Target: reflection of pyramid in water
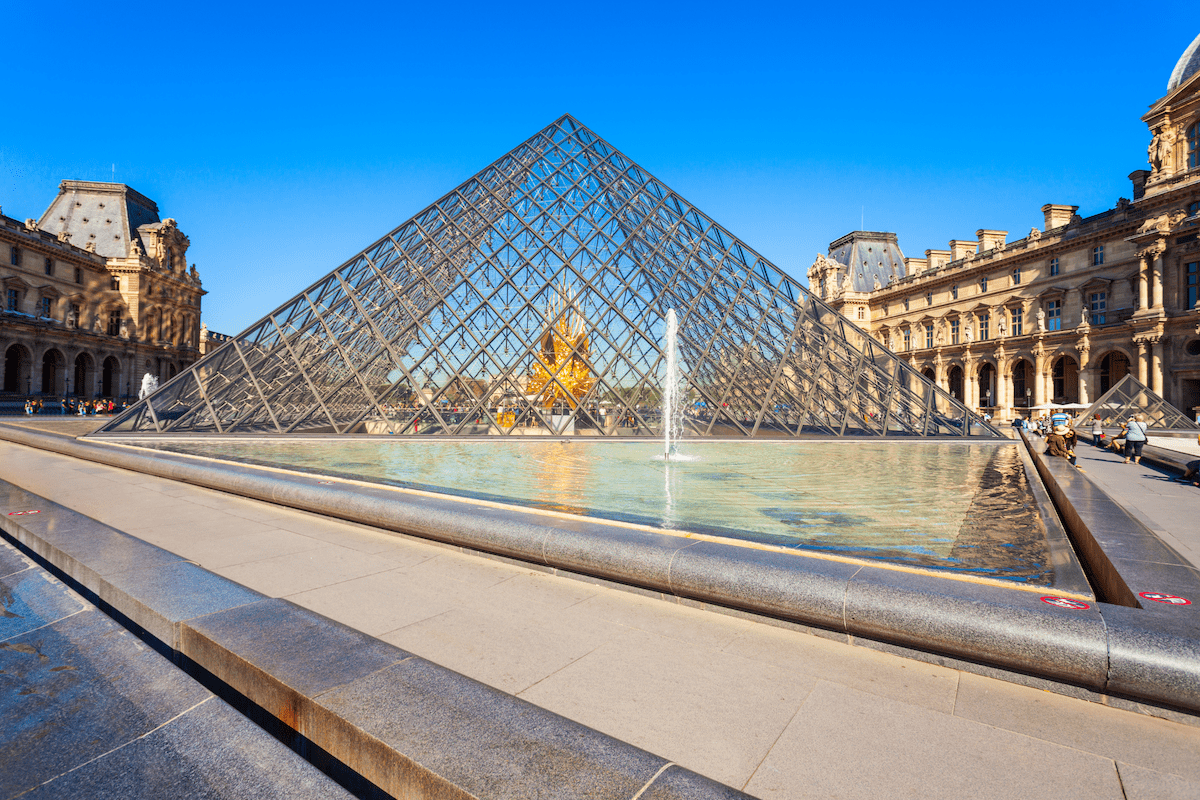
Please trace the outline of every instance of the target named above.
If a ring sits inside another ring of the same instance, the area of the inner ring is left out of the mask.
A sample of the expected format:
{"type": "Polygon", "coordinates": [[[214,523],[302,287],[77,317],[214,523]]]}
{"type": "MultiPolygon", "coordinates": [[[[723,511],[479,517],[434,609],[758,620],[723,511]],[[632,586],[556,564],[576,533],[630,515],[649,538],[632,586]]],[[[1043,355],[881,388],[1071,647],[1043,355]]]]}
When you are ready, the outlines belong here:
{"type": "Polygon", "coordinates": [[[1134,414],[1142,413],[1150,429],[1179,429],[1192,430],[1200,428],[1192,420],[1147,387],[1131,374],[1128,374],[1084,411],[1079,418],[1081,425],[1086,425],[1096,414],[1100,414],[1103,426],[1115,426],[1134,414]]]}
{"type": "Polygon", "coordinates": [[[571,117],[565,115],[101,429],[109,432],[661,435],[660,386],[666,363],[661,348],[666,310],[676,308],[687,435],[792,436],[804,433],[886,435],[999,435],[960,404],[571,117]]]}

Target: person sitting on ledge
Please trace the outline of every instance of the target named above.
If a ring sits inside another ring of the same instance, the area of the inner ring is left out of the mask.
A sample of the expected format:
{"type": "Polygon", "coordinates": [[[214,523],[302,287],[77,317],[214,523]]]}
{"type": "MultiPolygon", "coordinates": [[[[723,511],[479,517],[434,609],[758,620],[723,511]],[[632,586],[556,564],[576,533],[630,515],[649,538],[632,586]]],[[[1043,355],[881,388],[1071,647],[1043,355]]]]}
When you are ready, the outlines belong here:
{"type": "MultiPolygon", "coordinates": [[[[1180,477],[1172,478],[1173,481],[1193,484],[1200,487],[1200,458],[1187,463],[1185,473],[1180,477]]],[[[1200,434],[1197,437],[1197,443],[1200,444],[1200,434]]]]}
{"type": "Polygon", "coordinates": [[[1072,465],[1077,467],[1075,448],[1077,437],[1074,431],[1067,425],[1059,425],[1052,427],[1050,435],[1046,438],[1047,448],[1046,453],[1067,459],[1072,465]]]}

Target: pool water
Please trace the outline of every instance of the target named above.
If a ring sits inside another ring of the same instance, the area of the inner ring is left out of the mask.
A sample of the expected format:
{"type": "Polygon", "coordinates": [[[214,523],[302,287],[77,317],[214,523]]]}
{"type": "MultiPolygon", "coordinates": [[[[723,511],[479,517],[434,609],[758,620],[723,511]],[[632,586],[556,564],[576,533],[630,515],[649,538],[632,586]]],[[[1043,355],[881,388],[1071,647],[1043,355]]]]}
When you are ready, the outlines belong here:
{"type": "Polygon", "coordinates": [[[345,477],[442,493],[802,549],[1042,585],[1053,585],[1054,577],[1045,533],[1015,443],[809,441],[779,443],[685,442],[682,461],[663,462],[661,442],[359,440],[241,441],[222,439],[139,442],[143,447],[345,477]]]}

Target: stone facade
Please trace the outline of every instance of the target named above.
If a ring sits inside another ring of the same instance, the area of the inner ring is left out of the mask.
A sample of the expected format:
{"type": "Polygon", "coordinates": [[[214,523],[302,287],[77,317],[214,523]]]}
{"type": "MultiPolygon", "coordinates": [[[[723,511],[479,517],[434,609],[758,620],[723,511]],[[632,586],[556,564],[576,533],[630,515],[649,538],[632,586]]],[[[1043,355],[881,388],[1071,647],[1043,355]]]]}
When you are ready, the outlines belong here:
{"type": "Polygon", "coordinates": [[[121,398],[136,394],[145,372],[165,381],[200,357],[201,282],[195,267],[186,268],[186,252],[190,242],[171,219],[159,220],[157,205],[124,184],[64,181],[55,200],[40,220],[21,221],[0,214],[0,278],[5,290],[0,316],[0,350],[4,355],[2,396],[93,397],[121,398]]]}
{"type": "Polygon", "coordinates": [[[1042,403],[1089,403],[1130,372],[1190,416],[1200,412],[1200,72],[1189,63],[1200,58],[1195,42],[1172,74],[1167,93],[1143,118],[1150,131],[1149,168],[1131,173],[1133,200],[1121,198],[1114,208],[1082,219],[1073,205],[1044,204],[1041,228],[1033,227],[1025,237],[1009,243],[1007,231],[980,229],[973,240],[950,240],[948,249],[926,249],[924,258],[901,258],[894,233],[856,231],[832,243],[808,270],[809,285],[816,293],[964,403],[1004,420],[1042,403]]]}

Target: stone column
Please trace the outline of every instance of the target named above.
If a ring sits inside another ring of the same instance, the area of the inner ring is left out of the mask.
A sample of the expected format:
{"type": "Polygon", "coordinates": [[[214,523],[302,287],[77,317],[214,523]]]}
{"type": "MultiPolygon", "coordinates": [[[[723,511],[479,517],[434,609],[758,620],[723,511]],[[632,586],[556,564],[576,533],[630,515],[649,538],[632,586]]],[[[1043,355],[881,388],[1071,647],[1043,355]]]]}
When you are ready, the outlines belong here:
{"type": "Polygon", "coordinates": [[[1078,387],[1079,403],[1086,404],[1090,403],[1090,392],[1089,388],[1094,378],[1094,369],[1080,369],[1078,373],[1078,387]]]}
{"type": "Polygon", "coordinates": [[[1163,274],[1164,262],[1163,255],[1165,248],[1160,245],[1153,249],[1151,296],[1152,308],[1156,310],[1161,310],[1163,306],[1163,274]]]}
{"type": "Polygon", "coordinates": [[[1046,381],[1047,377],[1046,373],[1048,366],[1046,359],[1041,356],[1035,356],[1033,363],[1033,374],[1032,378],[1034,394],[1033,395],[1034,405],[1043,405],[1046,401],[1046,381]]]}
{"type": "Polygon", "coordinates": [[[968,408],[977,409],[979,406],[980,394],[977,371],[978,363],[973,360],[965,359],[963,366],[964,379],[963,394],[963,402],[968,408]]]}
{"type": "Polygon", "coordinates": [[[1149,250],[1143,250],[1138,253],[1139,266],[1138,277],[1138,312],[1145,312],[1149,307],[1148,277],[1149,265],[1149,250]]]}
{"type": "Polygon", "coordinates": [[[1163,370],[1162,366],[1163,342],[1163,338],[1159,337],[1150,341],[1149,348],[1150,352],[1151,390],[1161,397],[1163,396],[1163,370]]]}
{"type": "Polygon", "coordinates": [[[1148,385],[1149,358],[1148,351],[1148,345],[1146,339],[1135,340],[1139,350],[1138,361],[1138,380],[1144,385],[1148,385]]]}

